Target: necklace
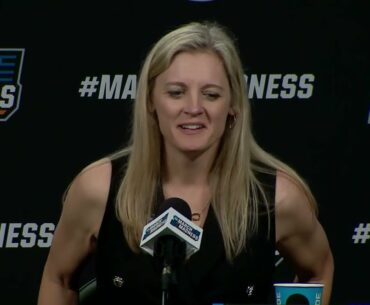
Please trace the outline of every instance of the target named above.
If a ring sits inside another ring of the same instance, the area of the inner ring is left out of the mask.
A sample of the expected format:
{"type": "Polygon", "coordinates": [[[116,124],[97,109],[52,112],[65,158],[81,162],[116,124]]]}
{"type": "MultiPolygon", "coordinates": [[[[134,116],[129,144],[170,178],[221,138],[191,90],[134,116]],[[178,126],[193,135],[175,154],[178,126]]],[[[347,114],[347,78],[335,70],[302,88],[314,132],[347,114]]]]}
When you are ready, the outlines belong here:
{"type": "Polygon", "coordinates": [[[201,214],[199,213],[192,213],[191,216],[191,220],[194,221],[199,221],[200,219],[201,214]]]}
{"type": "Polygon", "coordinates": [[[209,204],[208,204],[199,212],[195,212],[191,214],[191,220],[194,221],[199,221],[201,217],[201,216],[206,210],[207,209],[209,208],[209,204]]]}

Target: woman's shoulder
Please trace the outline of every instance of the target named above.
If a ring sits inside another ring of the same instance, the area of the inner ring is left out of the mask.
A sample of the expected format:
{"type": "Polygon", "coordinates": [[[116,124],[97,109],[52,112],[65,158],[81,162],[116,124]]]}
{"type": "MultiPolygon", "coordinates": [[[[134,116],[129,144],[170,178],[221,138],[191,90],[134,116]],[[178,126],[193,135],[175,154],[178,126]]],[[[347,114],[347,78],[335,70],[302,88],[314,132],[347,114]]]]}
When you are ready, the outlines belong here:
{"type": "Polygon", "coordinates": [[[109,158],[104,158],[99,160],[98,160],[91,163],[82,169],[76,176],[71,183],[66,194],[65,200],[65,204],[70,204],[82,208],[96,208],[98,209],[105,208],[105,204],[107,200],[109,191],[112,165],[109,158]]]}
{"type": "Polygon", "coordinates": [[[117,183],[117,178],[122,177],[123,172],[127,164],[127,155],[119,155],[114,155],[105,157],[92,162],[82,169],[74,179],[71,184],[71,189],[74,188],[85,201],[100,203],[106,203],[112,183],[117,183]]]}
{"type": "Polygon", "coordinates": [[[279,237],[278,240],[295,231],[300,230],[304,231],[311,226],[312,222],[315,218],[315,211],[306,190],[298,180],[288,174],[281,171],[277,171],[276,182],[276,193],[275,202],[276,210],[277,232],[279,237]]]}
{"type": "Polygon", "coordinates": [[[61,223],[66,223],[77,228],[86,235],[93,236],[97,236],[99,229],[105,210],[109,192],[110,185],[111,163],[109,159],[103,159],[90,163],[76,175],[66,190],[63,202],[63,211],[61,217],[61,223]]]}
{"type": "Polygon", "coordinates": [[[308,209],[314,211],[314,202],[310,202],[314,199],[313,198],[308,187],[304,185],[302,181],[291,175],[287,173],[277,169],[276,182],[276,200],[277,208],[279,208],[283,211],[291,211],[295,209],[308,209]]]}
{"type": "Polygon", "coordinates": [[[110,179],[112,167],[112,161],[108,158],[103,158],[98,160],[91,163],[81,170],[79,174],[75,178],[73,183],[76,185],[83,195],[88,196],[99,197],[103,195],[108,192],[110,183],[110,179]]]}

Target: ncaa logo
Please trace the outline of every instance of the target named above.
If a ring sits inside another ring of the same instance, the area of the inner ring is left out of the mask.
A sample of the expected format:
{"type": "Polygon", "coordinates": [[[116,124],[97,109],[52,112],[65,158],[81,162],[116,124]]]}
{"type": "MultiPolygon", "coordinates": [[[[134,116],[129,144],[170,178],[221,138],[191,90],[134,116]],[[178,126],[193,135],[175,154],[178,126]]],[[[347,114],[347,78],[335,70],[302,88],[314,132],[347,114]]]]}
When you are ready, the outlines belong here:
{"type": "Polygon", "coordinates": [[[20,99],[22,86],[20,82],[20,78],[22,69],[23,60],[25,49],[4,49],[0,48],[0,122],[8,120],[17,110],[19,106],[20,99]]]}

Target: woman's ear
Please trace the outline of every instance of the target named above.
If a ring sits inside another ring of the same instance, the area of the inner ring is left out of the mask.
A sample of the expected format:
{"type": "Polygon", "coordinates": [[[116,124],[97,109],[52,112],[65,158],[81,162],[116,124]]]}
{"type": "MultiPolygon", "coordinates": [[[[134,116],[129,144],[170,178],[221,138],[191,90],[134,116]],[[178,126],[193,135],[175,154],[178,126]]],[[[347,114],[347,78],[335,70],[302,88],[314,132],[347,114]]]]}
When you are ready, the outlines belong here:
{"type": "Polygon", "coordinates": [[[231,129],[232,129],[236,123],[237,117],[236,112],[231,106],[228,113],[227,123],[230,130],[231,129]]]}
{"type": "Polygon", "coordinates": [[[236,116],[236,112],[231,105],[229,108],[228,115],[232,117],[235,116],[236,116]]]}

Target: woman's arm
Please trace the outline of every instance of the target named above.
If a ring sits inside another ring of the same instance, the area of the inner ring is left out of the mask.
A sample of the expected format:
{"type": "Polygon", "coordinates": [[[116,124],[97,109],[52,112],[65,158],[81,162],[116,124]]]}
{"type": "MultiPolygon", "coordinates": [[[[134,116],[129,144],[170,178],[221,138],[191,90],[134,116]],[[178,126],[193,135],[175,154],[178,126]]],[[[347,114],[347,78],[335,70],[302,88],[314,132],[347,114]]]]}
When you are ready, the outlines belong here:
{"type": "Polygon", "coordinates": [[[90,168],[78,175],[74,180],[69,188],[60,218],[55,231],[51,247],[45,264],[40,286],[38,301],[37,305],[73,305],[78,304],[78,274],[87,258],[94,250],[97,237],[104,212],[108,194],[110,181],[111,163],[105,163],[90,168]]]}
{"type": "Polygon", "coordinates": [[[276,194],[276,234],[277,248],[281,255],[291,263],[296,273],[296,282],[319,283],[324,283],[323,298],[322,305],[328,305],[330,300],[334,268],[334,261],[328,240],[325,232],[312,209],[302,188],[291,178],[278,171],[277,179],[276,194]]]}

